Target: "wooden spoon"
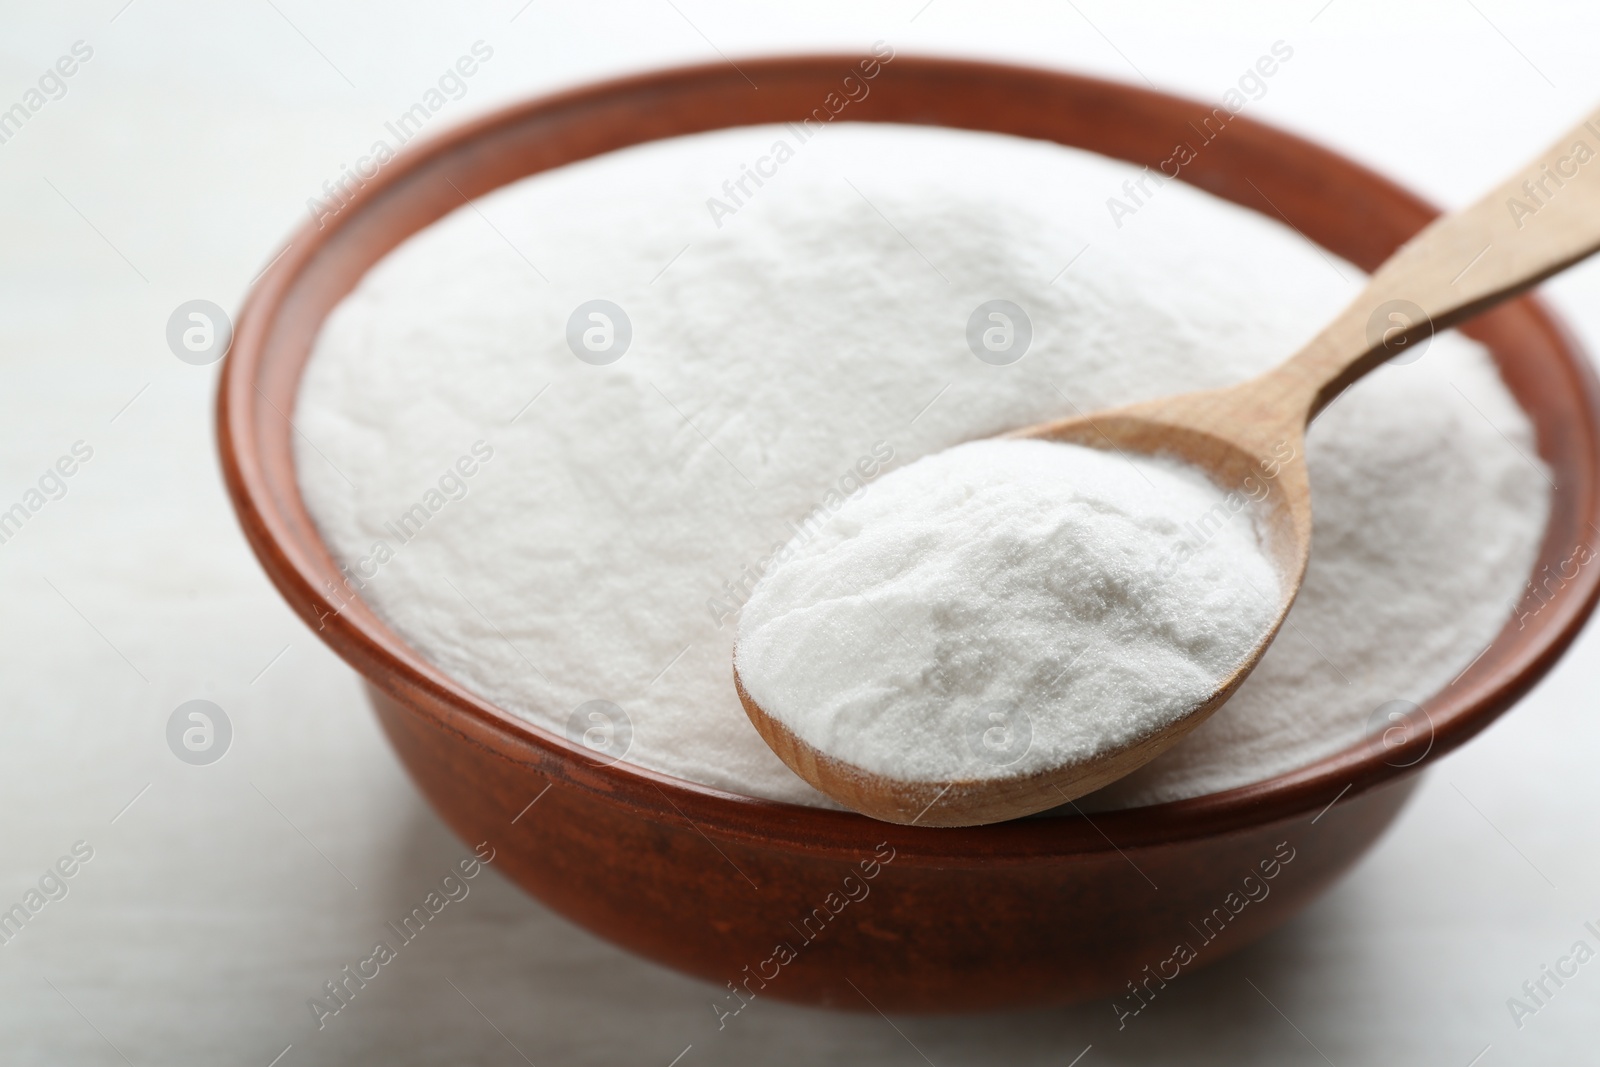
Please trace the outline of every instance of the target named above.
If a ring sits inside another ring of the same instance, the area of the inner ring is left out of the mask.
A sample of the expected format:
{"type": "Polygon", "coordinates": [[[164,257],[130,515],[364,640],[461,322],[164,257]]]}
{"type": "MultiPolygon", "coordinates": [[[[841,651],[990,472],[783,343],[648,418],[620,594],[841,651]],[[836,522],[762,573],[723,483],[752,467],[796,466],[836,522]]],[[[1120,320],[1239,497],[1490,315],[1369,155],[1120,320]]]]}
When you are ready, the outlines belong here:
{"type": "Polygon", "coordinates": [[[1176,721],[1127,745],[1083,762],[1021,775],[953,781],[906,781],[870,773],[802,741],[751,699],[734,667],[735,685],[750,720],[776,754],[801,777],[838,802],[869,816],[894,823],[948,826],[984,824],[1034,814],[1097,789],[1137,769],[1175,743],[1229,698],[1253,669],[1282,624],[1303,580],[1311,545],[1312,517],[1308,473],[1302,460],[1306,425],[1349,385],[1386,361],[1416,350],[1429,336],[1516,294],[1600,249],[1600,111],[1595,111],[1524,169],[1470,208],[1434,220],[1382,265],[1351,304],[1293,357],[1257,378],[1224,388],[1184,394],[1026,428],[1007,435],[1179,458],[1205,471],[1225,492],[1263,483],[1271,488],[1259,505],[1264,548],[1280,574],[1281,605],[1259,642],[1210,697],[1176,721]]]}

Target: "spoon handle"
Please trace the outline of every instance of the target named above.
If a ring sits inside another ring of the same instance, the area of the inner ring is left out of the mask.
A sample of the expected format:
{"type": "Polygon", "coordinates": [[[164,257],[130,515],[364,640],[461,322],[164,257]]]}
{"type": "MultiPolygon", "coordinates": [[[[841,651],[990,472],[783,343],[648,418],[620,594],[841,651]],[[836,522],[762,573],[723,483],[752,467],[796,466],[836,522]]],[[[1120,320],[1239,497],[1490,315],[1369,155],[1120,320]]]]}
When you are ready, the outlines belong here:
{"type": "Polygon", "coordinates": [[[1527,288],[1600,249],[1600,113],[1598,109],[1475,205],[1435,219],[1382,264],[1356,299],[1301,351],[1271,374],[1281,388],[1304,401],[1307,422],[1353,381],[1427,337],[1527,288]]]}

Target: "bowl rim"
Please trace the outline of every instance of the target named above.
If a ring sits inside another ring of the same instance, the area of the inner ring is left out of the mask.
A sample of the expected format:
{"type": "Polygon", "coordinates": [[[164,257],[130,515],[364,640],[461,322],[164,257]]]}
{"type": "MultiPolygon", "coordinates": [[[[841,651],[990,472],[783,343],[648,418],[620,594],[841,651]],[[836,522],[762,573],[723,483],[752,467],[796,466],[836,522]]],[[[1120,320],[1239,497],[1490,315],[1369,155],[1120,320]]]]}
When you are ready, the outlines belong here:
{"type": "MultiPolygon", "coordinates": [[[[275,432],[288,443],[293,424],[261,387],[289,388],[294,397],[307,356],[286,371],[268,359],[268,349],[312,267],[387,199],[403,196],[428,168],[456,166],[497,134],[612,108],[656,103],[664,94],[748,91],[744,76],[766,80],[834,78],[863,57],[845,54],[802,54],[663,68],[594,83],[506,105],[401,149],[330,219],[306,221],[249,289],[219,378],[216,406],[218,449],[227,490],[247,539],[269,577],[296,613],[372,685],[451,733],[547,776],[654,818],[690,822],[698,832],[757,846],[849,857],[881,840],[910,862],[966,865],[1049,861],[1223,834],[1301,818],[1413,774],[1478,733],[1538,682],[1576,637],[1600,596],[1600,568],[1580,569],[1515,639],[1513,659],[1492,672],[1475,660],[1455,681],[1423,702],[1433,728],[1433,744],[1423,759],[1403,768],[1386,763],[1370,744],[1356,743],[1304,766],[1221,792],[1082,817],[1037,817],[981,827],[939,828],[883,824],[852,812],[749,797],[628,763],[596,764],[584,749],[475,695],[421,657],[357,598],[340,607],[321,590],[336,569],[292,478],[282,482],[281,456],[266,454],[262,434],[275,432]],[[272,432],[272,412],[289,426],[272,432]]],[[[882,72],[903,83],[957,81],[976,88],[1003,83],[1072,94],[1085,100],[1208,114],[1212,109],[1193,99],[1058,70],[937,56],[894,55],[882,72]]],[[[1582,468],[1583,481],[1555,492],[1572,494],[1573,526],[1600,530],[1600,382],[1569,331],[1533,297],[1513,301],[1523,328],[1543,333],[1581,415],[1558,442],[1582,468]]],[[[1338,153],[1240,114],[1228,122],[1244,146],[1272,145],[1310,158],[1335,178],[1363,182],[1372,193],[1415,210],[1419,227],[1438,211],[1405,189],[1338,153]]],[[[648,135],[593,148],[472,191],[474,197],[521,177],[638,143],[752,122],[696,124],[677,110],[648,135]]],[[[1559,558],[1554,506],[1537,562],[1559,558]]],[[[426,224],[399,233],[356,273],[352,286],[388,251],[426,224]]],[[[1234,200],[1207,180],[1215,159],[1182,179],[1234,200]]],[[[866,117],[862,120],[959,125],[926,119],[866,117]]],[[[1512,617],[1484,653],[1508,640],[1512,617]]],[[[1548,437],[1538,423],[1541,456],[1548,437]]],[[[1011,132],[997,125],[966,127],[1011,132]]]]}

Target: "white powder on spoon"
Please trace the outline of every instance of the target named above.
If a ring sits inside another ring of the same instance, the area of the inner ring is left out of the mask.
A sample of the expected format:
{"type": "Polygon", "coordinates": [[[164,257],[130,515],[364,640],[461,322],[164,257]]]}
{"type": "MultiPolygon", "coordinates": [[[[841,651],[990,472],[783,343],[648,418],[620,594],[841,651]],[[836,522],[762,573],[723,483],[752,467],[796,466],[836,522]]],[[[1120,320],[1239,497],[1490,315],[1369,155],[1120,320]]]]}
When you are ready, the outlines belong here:
{"type": "Polygon", "coordinates": [[[1224,495],[1202,472],[1173,461],[1035,440],[976,441],[919,459],[842,506],[814,535],[798,535],[758,585],[742,611],[735,655],[742,685],[763,711],[809,745],[867,772],[902,781],[942,782],[1017,775],[1079,763],[1157,733],[1205,702],[1259,643],[1277,612],[1280,583],[1250,521],[1230,522],[1196,544],[1190,528],[1204,515],[1225,513],[1224,495]]]}
{"type": "MultiPolygon", "coordinates": [[[[828,804],[775,757],[751,727],[732,688],[730,664],[739,603],[777,549],[898,463],[1047,419],[1241,380],[1282,361],[1347,302],[1362,276],[1274,221],[1173,181],[1116,227],[1104,206],[1136,169],[1060,146],[958,130],[839,124],[810,140],[718,228],[705,199],[790,132],[780,127],[731,130],[636,147],[516,183],[446,217],[391,252],[327,319],[295,408],[298,476],[306,503],[336,558],[356,568],[382,542],[393,554],[359,592],[420,653],[483,697],[559,735],[586,701],[611,700],[632,719],[630,761],[741,794],[828,804]],[[972,310],[999,297],[1025,307],[1034,330],[1026,357],[1006,367],[977,360],[964,337],[972,310]],[[626,308],[634,338],[623,357],[604,367],[579,361],[565,340],[572,311],[597,296],[626,308]],[[403,544],[389,529],[479,439],[495,451],[464,490],[403,544]]],[[[1232,700],[1167,754],[1080,805],[1129,805],[1198,795],[1282,772],[1361,740],[1373,709],[1391,699],[1419,700],[1447,685],[1500,629],[1532,566],[1549,504],[1529,425],[1479,346],[1448,333],[1413,364],[1384,369],[1358,383],[1315,422],[1307,440],[1316,525],[1310,570],[1285,630],[1232,700]]]]}

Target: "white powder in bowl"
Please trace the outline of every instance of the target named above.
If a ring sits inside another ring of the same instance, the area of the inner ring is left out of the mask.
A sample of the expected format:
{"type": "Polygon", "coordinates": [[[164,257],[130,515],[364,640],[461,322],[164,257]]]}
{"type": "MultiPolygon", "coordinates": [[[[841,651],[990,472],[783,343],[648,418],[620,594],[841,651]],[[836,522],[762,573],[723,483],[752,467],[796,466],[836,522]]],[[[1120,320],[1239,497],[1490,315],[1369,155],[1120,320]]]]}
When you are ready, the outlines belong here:
{"type": "MultiPolygon", "coordinates": [[[[513,183],[414,235],[374,267],[325,322],[294,411],[299,485],[325,540],[372,608],[423,655],[483,698],[560,735],[586,702],[608,700],[631,719],[629,761],[738,793],[815,804],[830,803],[781,763],[750,726],[730,682],[737,609],[775,551],[898,463],[1047,419],[1241,380],[1283,360],[1349,301],[1362,276],[1277,222],[1172,181],[1115,225],[1105,207],[1137,170],[1092,154],[1005,136],[918,127],[836,124],[802,144],[784,127],[737,129],[643,145],[513,183]],[[965,333],[975,309],[999,298],[1025,308],[1033,333],[1024,358],[1003,367],[976,358],[965,333]],[[577,359],[566,338],[573,311],[594,298],[612,301],[629,316],[632,339],[622,357],[604,366],[577,359]],[[783,139],[793,152],[774,176],[713,222],[706,201],[783,139]],[[478,442],[493,455],[471,478],[443,477],[478,442]]],[[[1316,421],[1307,440],[1316,525],[1310,569],[1288,625],[1235,697],[1170,752],[1081,804],[1132,805],[1206,793],[1282,772],[1361,740],[1373,709],[1391,699],[1419,700],[1447,685],[1499,630],[1532,567],[1549,502],[1528,424],[1480,347],[1453,334],[1437,337],[1417,362],[1382,369],[1356,385],[1316,421]]]]}
{"type": "Polygon", "coordinates": [[[1200,471],[1175,461],[1037,440],[997,439],[973,442],[918,459],[845,504],[814,533],[799,533],[761,579],[742,611],[735,656],[741,682],[762,710],[810,746],[871,773],[902,781],[941,782],[1012,776],[1076,764],[1151,736],[1203,704],[1259,644],[1278,611],[1280,582],[1251,521],[1229,522],[1191,548],[1191,528],[1200,517],[1226,513],[1224,494],[1200,471]]]}

